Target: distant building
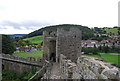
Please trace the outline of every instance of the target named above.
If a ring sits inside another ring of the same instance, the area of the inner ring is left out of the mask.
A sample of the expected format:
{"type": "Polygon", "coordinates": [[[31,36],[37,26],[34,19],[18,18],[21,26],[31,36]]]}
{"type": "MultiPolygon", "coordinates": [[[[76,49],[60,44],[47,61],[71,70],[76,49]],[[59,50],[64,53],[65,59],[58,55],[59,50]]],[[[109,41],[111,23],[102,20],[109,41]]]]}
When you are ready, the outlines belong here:
{"type": "Polygon", "coordinates": [[[81,42],[82,46],[83,47],[99,47],[99,42],[96,40],[82,40],[82,44],[81,42]]]}

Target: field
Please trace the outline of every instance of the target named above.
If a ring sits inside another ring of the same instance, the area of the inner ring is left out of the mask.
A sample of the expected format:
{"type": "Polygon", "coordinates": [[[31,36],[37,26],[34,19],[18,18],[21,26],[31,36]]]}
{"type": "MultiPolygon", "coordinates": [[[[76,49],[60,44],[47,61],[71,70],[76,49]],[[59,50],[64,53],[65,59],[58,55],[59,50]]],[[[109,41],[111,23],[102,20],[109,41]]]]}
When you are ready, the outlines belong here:
{"type": "Polygon", "coordinates": [[[81,55],[84,56],[89,56],[101,59],[98,57],[98,55],[94,55],[90,54],[92,55],[86,54],[81,55]]]}
{"type": "Polygon", "coordinates": [[[43,54],[41,53],[44,51],[31,51],[29,52],[23,52],[13,53],[14,56],[19,56],[24,58],[31,57],[31,56],[37,58],[41,58],[43,54]]]}
{"type": "MultiPolygon", "coordinates": [[[[119,62],[120,56],[120,55],[115,55],[105,54],[101,54],[102,59],[103,58],[108,62],[118,64],[116,65],[120,66],[120,60],[119,62]]],[[[82,56],[90,56],[98,58],[100,58],[96,55],[89,55],[86,54],[82,56]]]]}
{"type": "Polygon", "coordinates": [[[104,28],[104,29],[108,35],[110,32],[112,33],[117,34],[118,34],[118,28],[104,28]]]}
{"type": "Polygon", "coordinates": [[[27,38],[26,38],[22,40],[27,40],[31,42],[31,43],[40,44],[43,40],[43,36],[33,36],[35,37],[27,38]]]}
{"type": "Polygon", "coordinates": [[[120,56],[120,55],[114,55],[102,54],[104,55],[100,55],[108,62],[114,63],[120,65],[120,60],[119,62],[120,56]]]}
{"type": "MultiPolygon", "coordinates": [[[[33,51],[29,52],[25,52],[13,53],[14,56],[19,56],[24,58],[31,57],[31,56],[37,58],[41,58],[43,54],[43,51],[33,51]]],[[[120,63],[119,58],[120,60],[120,55],[115,55],[105,54],[101,54],[102,59],[103,58],[108,62],[118,64],[116,65],[120,66],[120,63]]],[[[85,54],[81,56],[90,56],[95,57],[100,59],[101,58],[97,56],[99,55],[91,55],[85,54]]]]}

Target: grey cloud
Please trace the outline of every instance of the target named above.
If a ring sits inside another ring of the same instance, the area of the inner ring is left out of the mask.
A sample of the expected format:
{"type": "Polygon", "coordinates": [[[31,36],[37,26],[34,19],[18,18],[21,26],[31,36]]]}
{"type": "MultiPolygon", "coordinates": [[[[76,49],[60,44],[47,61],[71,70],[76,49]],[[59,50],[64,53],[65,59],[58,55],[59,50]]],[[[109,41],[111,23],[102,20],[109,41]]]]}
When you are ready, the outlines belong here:
{"type": "Polygon", "coordinates": [[[38,28],[39,27],[46,26],[47,25],[51,25],[53,23],[47,22],[34,21],[30,20],[32,21],[25,21],[17,23],[16,22],[6,21],[0,22],[0,25],[3,26],[11,26],[15,29],[22,29],[24,26],[24,28],[29,30],[38,28]]]}
{"type": "Polygon", "coordinates": [[[4,21],[0,23],[1,26],[11,26],[15,28],[16,29],[21,29],[20,26],[20,24],[18,23],[13,22],[9,21],[4,21]]]}

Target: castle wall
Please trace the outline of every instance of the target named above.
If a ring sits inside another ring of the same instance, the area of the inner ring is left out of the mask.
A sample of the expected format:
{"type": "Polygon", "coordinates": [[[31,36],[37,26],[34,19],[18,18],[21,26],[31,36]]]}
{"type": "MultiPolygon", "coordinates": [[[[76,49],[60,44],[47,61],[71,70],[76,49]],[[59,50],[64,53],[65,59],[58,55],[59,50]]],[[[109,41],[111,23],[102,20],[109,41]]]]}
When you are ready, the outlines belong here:
{"type": "Polygon", "coordinates": [[[116,79],[120,78],[120,72],[118,68],[107,63],[103,62],[99,60],[94,59],[96,58],[89,57],[83,56],[85,57],[79,57],[77,61],[77,64],[74,63],[70,60],[66,58],[67,57],[61,54],[60,59],[60,61],[61,75],[63,79],[116,79]]]}
{"type": "Polygon", "coordinates": [[[21,63],[17,63],[3,60],[2,63],[3,61],[3,69],[6,70],[10,70],[16,72],[18,74],[20,74],[26,72],[32,72],[32,66],[23,64],[21,63]]]}
{"type": "Polygon", "coordinates": [[[37,60],[33,57],[28,57],[27,59],[20,57],[14,56],[7,54],[2,54],[2,66],[3,70],[10,70],[15,72],[19,74],[26,72],[32,72],[33,67],[34,68],[38,69],[37,70],[41,68],[40,65],[41,67],[42,65],[41,59],[37,59],[37,60]],[[35,66],[38,65],[39,65],[39,66],[35,66]]]}
{"type": "Polygon", "coordinates": [[[81,52],[81,31],[77,28],[70,28],[70,30],[68,31],[62,29],[58,29],[57,32],[56,46],[57,56],[58,61],[59,59],[60,54],[64,54],[66,57],[70,59],[74,62],[76,62],[78,57],[80,56],[81,52]]]}

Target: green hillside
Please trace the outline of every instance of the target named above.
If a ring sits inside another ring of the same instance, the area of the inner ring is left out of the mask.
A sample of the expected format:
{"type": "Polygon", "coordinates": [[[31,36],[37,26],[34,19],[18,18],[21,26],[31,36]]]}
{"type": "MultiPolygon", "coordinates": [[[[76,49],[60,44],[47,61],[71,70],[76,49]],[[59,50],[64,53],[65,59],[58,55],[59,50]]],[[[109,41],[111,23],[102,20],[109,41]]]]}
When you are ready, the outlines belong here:
{"type": "Polygon", "coordinates": [[[32,43],[36,44],[40,44],[43,40],[43,36],[35,36],[33,37],[22,39],[26,41],[27,40],[31,42],[32,43]]]}
{"type": "Polygon", "coordinates": [[[94,36],[94,32],[89,28],[86,26],[77,25],[71,24],[63,24],[61,25],[56,25],[44,27],[38,30],[32,32],[22,37],[22,40],[24,38],[28,38],[36,36],[39,36],[43,34],[43,31],[49,31],[49,32],[53,31],[57,31],[57,28],[64,28],[62,29],[69,30],[71,27],[75,27],[81,30],[82,30],[82,39],[88,39],[94,36]]]}
{"type": "Polygon", "coordinates": [[[114,34],[118,34],[118,28],[105,28],[102,30],[106,31],[107,34],[114,33],[114,34]]]}

